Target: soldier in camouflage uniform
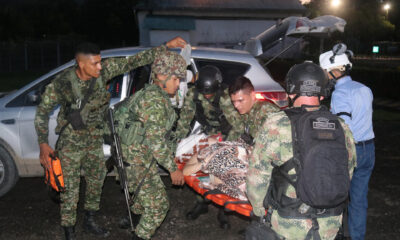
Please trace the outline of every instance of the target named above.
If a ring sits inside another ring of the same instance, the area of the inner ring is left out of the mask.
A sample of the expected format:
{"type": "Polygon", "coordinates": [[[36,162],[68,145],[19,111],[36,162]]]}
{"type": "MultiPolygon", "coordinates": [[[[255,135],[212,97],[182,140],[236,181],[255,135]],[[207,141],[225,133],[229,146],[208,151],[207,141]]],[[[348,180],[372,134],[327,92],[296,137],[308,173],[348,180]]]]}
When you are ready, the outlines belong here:
{"type": "Polygon", "coordinates": [[[184,45],[184,40],[178,37],[170,41],[166,45],[144,51],[128,58],[114,58],[108,59],[102,63],[99,49],[96,45],[88,43],[79,45],[75,55],[77,66],[66,70],[58,75],[47,87],[41,98],[42,100],[37,109],[35,120],[35,125],[40,146],[40,161],[43,166],[47,166],[47,157],[55,152],[48,144],[48,131],[49,115],[57,105],[61,106],[57,121],[56,133],[60,134],[56,148],[57,154],[61,161],[66,191],[61,194],[61,224],[64,228],[66,239],[75,239],[74,226],[76,222],[76,212],[79,195],[80,173],[82,168],[85,173],[86,187],[85,206],[85,218],[84,229],[99,236],[108,236],[109,232],[95,223],[94,218],[95,212],[99,210],[99,206],[103,183],[106,173],[102,145],[105,126],[104,116],[109,104],[110,95],[106,88],[107,81],[134,68],[151,63],[157,56],[166,51],[166,47],[180,47],[184,45]],[[92,93],[88,99],[87,103],[80,112],[78,117],[82,119],[84,126],[79,130],[75,130],[67,119],[71,112],[78,111],[83,100],[89,88],[90,79],[94,79],[95,83],[92,93]]]}
{"type": "MultiPolygon", "coordinates": [[[[233,105],[236,111],[231,111],[227,114],[229,121],[232,125],[232,127],[227,138],[228,141],[236,141],[240,138],[248,144],[252,146],[254,137],[267,116],[272,113],[280,111],[280,109],[275,105],[269,102],[263,101],[257,101],[255,94],[254,87],[249,79],[243,76],[239,76],[228,89],[231,101],[230,105],[233,105]]],[[[198,196],[196,203],[192,210],[188,212],[186,216],[190,220],[196,219],[199,215],[208,212],[208,203],[200,196],[198,196]]],[[[223,228],[229,227],[228,219],[224,212],[220,212],[219,219],[220,223],[223,228]]]]}
{"type": "MultiPolygon", "coordinates": [[[[280,166],[292,158],[293,154],[291,122],[285,112],[281,111],[276,113],[270,114],[266,119],[255,138],[255,146],[249,164],[249,169],[246,182],[247,184],[247,194],[253,208],[253,213],[257,216],[265,216],[265,209],[263,203],[269,187],[273,168],[273,166],[280,166]]],[[[311,219],[304,219],[282,218],[276,210],[272,212],[271,221],[271,228],[278,234],[280,239],[306,239],[307,234],[313,225],[311,219]]],[[[342,215],[318,218],[319,232],[321,239],[334,239],[342,222],[342,215]]],[[[341,125],[344,131],[346,148],[348,153],[348,169],[350,177],[356,164],[355,146],[352,134],[349,128],[343,121],[339,119],[341,125]]],[[[310,96],[304,95],[290,94],[292,89],[287,89],[289,96],[293,102],[293,107],[300,107],[303,105],[313,105],[314,107],[308,108],[308,111],[313,111],[319,109],[320,101],[323,97],[314,95],[310,96]]],[[[296,199],[296,191],[294,187],[290,185],[284,195],[296,199]]],[[[319,66],[314,64],[313,69],[319,66]]],[[[326,77],[322,72],[325,79],[326,77]]]]}
{"type": "Polygon", "coordinates": [[[202,126],[202,130],[208,135],[212,135],[221,133],[225,139],[229,134],[231,127],[238,115],[233,106],[229,97],[228,89],[223,89],[221,85],[222,81],[222,75],[219,69],[214,66],[208,65],[203,67],[199,71],[199,76],[195,83],[195,86],[189,89],[180,113],[180,117],[177,124],[176,132],[176,136],[178,140],[185,138],[191,131],[192,121],[198,121],[202,126]]]}
{"type": "Polygon", "coordinates": [[[265,120],[268,115],[272,113],[280,111],[279,107],[274,104],[267,101],[257,101],[255,94],[254,87],[249,79],[243,76],[239,76],[235,81],[229,88],[229,94],[231,98],[232,103],[238,112],[239,112],[240,116],[233,124],[232,129],[228,137],[228,140],[237,140],[240,136],[244,140],[249,144],[252,145],[253,139],[258,131],[258,129],[262,124],[265,120]]]}
{"type": "Polygon", "coordinates": [[[170,101],[170,97],[174,95],[179,86],[180,79],[186,78],[186,64],[184,59],[178,54],[174,52],[165,52],[153,61],[151,77],[154,83],[146,86],[132,97],[117,112],[127,114],[130,123],[127,130],[136,133],[135,136],[126,137],[126,140],[122,139],[122,145],[124,156],[130,166],[126,167],[127,174],[130,192],[134,194],[135,200],[131,208],[132,212],[136,215],[142,215],[136,228],[132,239],[150,239],[164,219],[169,208],[169,204],[164,185],[158,173],[156,162],[158,163],[170,172],[172,183],[176,185],[183,185],[184,181],[182,171],[178,169],[174,159],[174,149],[173,145],[175,141],[171,136],[171,129],[177,118],[177,116],[170,101]],[[142,186],[140,184],[143,179],[142,186]]]}

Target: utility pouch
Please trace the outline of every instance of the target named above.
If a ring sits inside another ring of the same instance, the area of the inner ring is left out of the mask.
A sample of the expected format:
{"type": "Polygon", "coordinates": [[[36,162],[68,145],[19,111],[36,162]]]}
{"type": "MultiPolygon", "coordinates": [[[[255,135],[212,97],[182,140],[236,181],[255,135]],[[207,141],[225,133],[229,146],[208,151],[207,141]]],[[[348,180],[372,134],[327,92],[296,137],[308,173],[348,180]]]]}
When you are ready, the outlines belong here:
{"type": "Polygon", "coordinates": [[[143,142],[144,138],[145,130],[142,126],[142,123],[138,121],[134,121],[134,122],[129,123],[126,125],[124,130],[119,134],[122,142],[126,145],[131,145],[135,143],[139,143],[140,144],[143,142]]]}
{"type": "Polygon", "coordinates": [[[249,226],[247,226],[245,233],[245,239],[248,240],[279,240],[281,239],[274,230],[270,227],[268,223],[261,222],[259,221],[253,220],[249,226]]]}
{"type": "Polygon", "coordinates": [[[80,113],[80,110],[73,110],[68,114],[66,118],[69,123],[70,123],[74,130],[81,130],[86,129],[86,127],[85,123],[84,123],[80,113]]]}

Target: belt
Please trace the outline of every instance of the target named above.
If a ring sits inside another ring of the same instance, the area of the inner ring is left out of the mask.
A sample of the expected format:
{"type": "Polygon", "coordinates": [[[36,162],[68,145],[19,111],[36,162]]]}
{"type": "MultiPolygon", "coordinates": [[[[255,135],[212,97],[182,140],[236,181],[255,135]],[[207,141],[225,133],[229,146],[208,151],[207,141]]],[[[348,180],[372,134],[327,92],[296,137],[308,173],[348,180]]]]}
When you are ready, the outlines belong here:
{"type": "Polygon", "coordinates": [[[355,145],[360,146],[370,144],[374,142],[374,139],[369,139],[371,140],[361,141],[356,143],[355,145]]]}

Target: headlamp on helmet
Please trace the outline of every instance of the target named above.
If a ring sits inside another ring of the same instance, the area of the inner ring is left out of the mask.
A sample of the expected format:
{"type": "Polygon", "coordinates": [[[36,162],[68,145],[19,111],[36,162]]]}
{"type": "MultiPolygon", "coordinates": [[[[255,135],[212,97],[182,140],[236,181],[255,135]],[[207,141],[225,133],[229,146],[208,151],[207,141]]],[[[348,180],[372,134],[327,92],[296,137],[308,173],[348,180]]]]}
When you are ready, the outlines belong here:
{"type": "Polygon", "coordinates": [[[319,66],[313,63],[309,62],[305,62],[303,63],[294,65],[288,72],[285,80],[286,84],[286,90],[288,94],[295,94],[298,96],[329,96],[330,92],[328,85],[328,78],[326,74],[323,69],[319,66]]]}
{"type": "Polygon", "coordinates": [[[328,72],[334,69],[337,69],[343,72],[351,70],[352,64],[349,59],[349,58],[353,57],[353,53],[351,50],[347,50],[347,46],[343,43],[339,43],[334,46],[332,50],[324,53],[320,55],[319,59],[320,65],[323,69],[328,71],[328,72]]]}
{"type": "Polygon", "coordinates": [[[199,70],[199,74],[198,78],[195,83],[196,90],[203,94],[211,94],[216,93],[218,89],[219,89],[222,82],[222,75],[220,71],[217,67],[209,65],[203,67],[199,70]]]}

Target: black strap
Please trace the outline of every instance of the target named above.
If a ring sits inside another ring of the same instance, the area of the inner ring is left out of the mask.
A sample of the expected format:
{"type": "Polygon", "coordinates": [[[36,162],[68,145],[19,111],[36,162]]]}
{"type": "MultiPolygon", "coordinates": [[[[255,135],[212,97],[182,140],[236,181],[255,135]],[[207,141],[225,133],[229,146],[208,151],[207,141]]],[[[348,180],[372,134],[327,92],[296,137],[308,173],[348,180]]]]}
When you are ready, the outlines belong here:
{"type": "Polygon", "coordinates": [[[223,192],[217,189],[212,189],[214,190],[210,190],[206,192],[203,194],[203,195],[205,199],[208,195],[217,194],[224,194],[223,192]]]}
{"type": "Polygon", "coordinates": [[[312,226],[308,232],[306,236],[305,240],[312,240],[310,239],[317,240],[321,240],[321,238],[319,232],[319,226],[318,222],[316,218],[312,218],[312,226]]]}
{"type": "Polygon", "coordinates": [[[203,127],[207,128],[211,128],[211,126],[208,122],[206,118],[204,113],[204,109],[202,105],[200,100],[198,98],[199,93],[198,92],[196,88],[194,91],[194,96],[193,101],[195,102],[196,106],[195,118],[203,127]]]}
{"type": "Polygon", "coordinates": [[[342,221],[342,226],[343,236],[348,238],[350,237],[348,221],[348,207],[346,207],[343,212],[342,221]]]}
{"type": "MultiPolygon", "coordinates": [[[[227,201],[224,203],[224,207],[226,210],[226,206],[230,204],[250,204],[250,202],[248,201],[241,200],[243,201],[238,200],[240,201],[227,201]]],[[[229,210],[228,208],[227,210],[229,210]]]]}
{"type": "Polygon", "coordinates": [[[149,166],[146,170],[145,174],[141,181],[134,192],[134,195],[132,200],[132,204],[133,204],[142,186],[151,167],[154,163],[155,161],[155,159],[154,156],[149,166]]]}
{"type": "Polygon", "coordinates": [[[335,115],[340,116],[344,115],[349,117],[352,118],[352,114],[347,112],[340,112],[335,115]]]}
{"type": "Polygon", "coordinates": [[[86,93],[83,100],[82,99],[81,105],[79,109],[80,112],[84,107],[88,101],[90,96],[91,95],[92,95],[94,87],[96,82],[96,78],[92,78],[90,84],[89,88],[86,93]]]}

